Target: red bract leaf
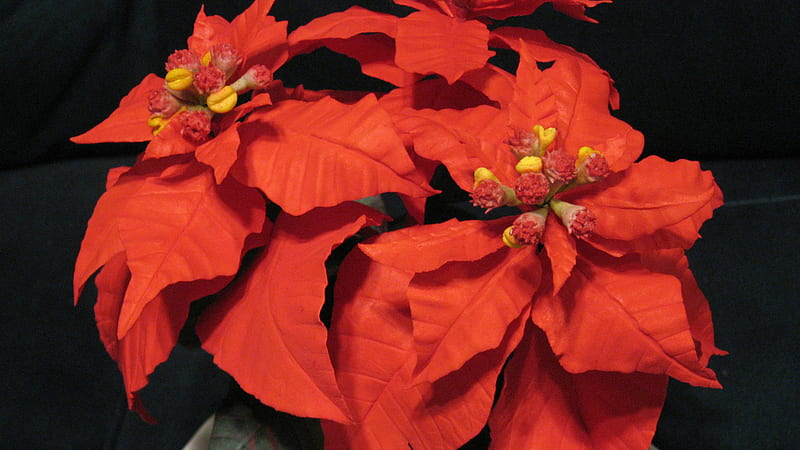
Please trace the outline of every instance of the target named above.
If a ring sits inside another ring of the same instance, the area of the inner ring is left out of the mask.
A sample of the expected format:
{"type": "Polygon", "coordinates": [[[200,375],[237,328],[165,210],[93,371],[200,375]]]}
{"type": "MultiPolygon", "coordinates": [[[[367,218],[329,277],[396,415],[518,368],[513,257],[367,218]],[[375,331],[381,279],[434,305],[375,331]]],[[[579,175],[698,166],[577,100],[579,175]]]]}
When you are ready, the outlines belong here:
{"type": "Polygon", "coordinates": [[[476,261],[504,247],[500,237],[504,229],[511,224],[514,218],[504,218],[491,221],[460,221],[453,219],[443,223],[405,228],[380,235],[374,240],[360,245],[361,249],[373,260],[399,269],[416,273],[434,271],[450,261],[476,261]]]}
{"type": "Polygon", "coordinates": [[[709,304],[699,287],[689,267],[689,262],[682,250],[677,249],[657,252],[652,252],[641,255],[642,263],[650,270],[657,272],[670,274],[678,278],[681,282],[684,305],[691,329],[692,335],[696,343],[696,348],[701,366],[707,365],[712,355],[724,355],[728,353],[715,347],[714,330],[709,304]]]}
{"type": "Polygon", "coordinates": [[[192,36],[188,40],[188,46],[191,51],[201,56],[209,52],[214,45],[225,43],[233,44],[243,56],[243,63],[239,73],[246,68],[256,64],[262,64],[274,71],[288,59],[288,48],[286,42],[287,22],[278,22],[272,17],[267,15],[274,1],[270,0],[256,0],[250,7],[235,18],[231,23],[220,16],[207,16],[202,7],[196,19],[192,36]]]}
{"type": "Polygon", "coordinates": [[[611,3],[613,0],[551,0],[555,9],[578,20],[583,20],[588,22],[597,23],[595,19],[586,16],[585,11],[587,7],[592,7],[602,3],[611,3]]]}
{"type": "Polygon", "coordinates": [[[347,200],[354,200],[385,192],[397,192],[417,197],[424,197],[433,193],[415,169],[388,115],[371,94],[353,105],[346,105],[330,98],[325,98],[313,103],[286,100],[265,111],[257,111],[251,114],[252,122],[242,124],[239,129],[242,145],[239,158],[231,173],[245,184],[259,188],[272,200],[290,214],[299,215],[317,206],[332,206],[347,200]]]}
{"type": "Polygon", "coordinates": [[[295,55],[309,52],[324,45],[326,41],[333,39],[338,40],[345,40],[363,33],[378,33],[392,37],[396,36],[397,16],[371,11],[358,6],[353,6],[345,11],[333,13],[317,18],[291,32],[288,38],[291,54],[295,55]]]}
{"type": "Polygon", "coordinates": [[[378,398],[384,393],[386,386],[412,356],[413,342],[412,325],[406,297],[406,290],[414,273],[372,261],[356,247],[347,257],[340,266],[335,287],[335,297],[328,345],[339,385],[356,422],[363,420],[371,410],[378,398]]]}
{"type": "MultiPolygon", "coordinates": [[[[562,125],[559,121],[559,114],[563,112],[557,103],[557,99],[549,82],[549,78],[537,67],[537,62],[529,50],[529,46],[523,43],[519,51],[520,55],[520,61],[517,71],[516,81],[514,85],[512,101],[509,106],[509,124],[517,129],[530,130],[535,125],[540,125],[545,128],[552,127],[558,127],[562,125]]],[[[566,129],[559,129],[563,132],[570,132],[566,129]]]]}
{"type": "Polygon", "coordinates": [[[150,115],[148,108],[148,92],[164,87],[164,79],[150,73],[142,82],[131,90],[120,102],[119,106],[108,118],[85,133],[70,139],[74,142],[80,144],[106,142],[139,142],[148,141],[153,138],[152,131],[146,120],[150,115]]]}
{"type": "Polygon", "coordinates": [[[503,104],[507,104],[513,96],[514,85],[515,81],[514,76],[503,70],[493,65],[487,65],[482,68],[467,72],[462,75],[461,79],[464,83],[468,84],[491,99],[503,104]]]}
{"type": "Polygon", "coordinates": [[[474,183],[474,170],[479,167],[487,167],[502,181],[512,184],[518,175],[514,169],[516,160],[503,141],[509,136],[507,117],[503,111],[489,106],[480,106],[462,111],[447,109],[439,111],[424,110],[420,111],[407,111],[395,114],[395,118],[398,128],[412,137],[415,152],[426,159],[439,161],[446,165],[451,176],[462,189],[471,191],[474,183]]]}
{"type": "Polygon", "coordinates": [[[180,118],[176,115],[176,117],[171,118],[168,124],[148,143],[143,156],[144,159],[161,158],[171,156],[187,154],[195,151],[197,144],[191,142],[183,137],[181,130],[180,118]]]}
{"type": "Polygon", "coordinates": [[[129,171],[132,168],[128,166],[119,166],[121,167],[111,168],[107,174],[106,180],[105,189],[108,190],[116,184],[120,177],[129,171]]]}
{"type": "Polygon", "coordinates": [[[392,15],[370,11],[355,5],[344,12],[333,13],[316,19],[304,26],[299,27],[289,35],[290,50],[293,55],[305,53],[324,46],[355,59],[360,63],[364,74],[383,80],[398,86],[403,86],[411,84],[418,80],[421,76],[399,68],[395,62],[395,37],[398,18],[392,15]]]}
{"type": "Polygon", "coordinates": [[[663,249],[689,249],[700,236],[698,231],[704,222],[712,217],[714,210],[723,204],[722,199],[722,193],[715,184],[714,193],[709,201],[694,213],[685,219],[673,225],[667,226],[652,233],[628,241],[607,239],[595,234],[588,236],[587,242],[609,254],[619,256],[632,252],[646,252],[663,249]]]}
{"type": "Polygon", "coordinates": [[[165,168],[162,164],[156,172],[148,174],[131,174],[124,177],[125,183],[118,183],[124,172],[119,168],[110,170],[107,182],[107,191],[100,197],[90,218],[87,227],[76,262],[73,279],[74,301],[77,303],[86,281],[102,266],[114,256],[125,251],[124,247],[120,238],[117,224],[118,214],[129,199],[137,195],[149,177],[158,177],[165,168]]]}
{"type": "Polygon", "coordinates": [[[198,333],[206,350],[213,354],[215,363],[235,378],[242,388],[274,408],[301,416],[311,416],[346,422],[350,420],[347,406],[336,382],[326,346],[327,330],[319,317],[327,281],[325,263],[333,247],[365,226],[379,223],[382,216],[366,206],[355,203],[345,203],[334,208],[319,208],[299,217],[282,214],[275,223],[270,244],[235,285],[204,313],[198,326],[198,333]]]}
{"type": "MultiPolygon", "coordinates": [[[[485,17],[497,20],[501,20],[514,16],[525,16],[531,14],[543,4],[549,2],[545,0],[475,0],[467,2],[450,0],[395,0],[396,3],[419,9],[435,9],[448,16],[470,19],[485,17]]],[[[594,6],[599,3],[609,2],[612,0],[552,0],[548,3],[553,3],[554,8],[576,19],[596,22],[585,15],[585,8],[594,6]]]]}
{"type": "Polygon", "coordinates": [[[627,374],[598,372],[571,374],[561,368],[541,332],[531,327],[512,357],[504,374],[505,383],[499,400],[492,412],[489,422],[492,439],[492,448],[505,449],[519,448],[574,449],[595,449],[648,448],[653,436],[666,393],[667,377],[640,373],[627,374]]]}
{"type": "Polygon", "coordinates": [[[189,313],[189,305],[192,301],[217,291],[230,281],[231,277],[220,277],[213,280],[202,280],[198,282],[174,285],[167,288],[144,307],[139,318],[123,338],[118,340],[117,332],[124,295],[131,277],[124,254],[120,253],[111,259],[98,274],[95,280],[98,292],[95,307],[95,315],[100,336],[109,354],[118,364],[123,377],[129,408],[139,413],[146,422],[156,422],[146,411],[136,392],[147,385],[148,377],[159,364],[167,359],[177,342],[179,333],[189,313]]]}
{"type": "Polygon", "coordinates": [[[390,112],[399,112],[406,108],[419,109],[425,108],[438,110],[447,108],[464,109],[494,103],[486,96],[461,80],[451,85],[441,78],[435,78],[417,82],[412,85],[395,89],[380,98],[380,104],[390,112]]]}
{"type": "Polygon", "coordinates": [[[644,144],[643,135],[626,123],[610,115],[607,102],[610,97],[610,81],[606,73],[593,66],[572,58],[558,60],[545,73],[555,95],[559,111],[558,130],[565,130],[558,142],[562,148],[575,154],[582,146],[588,146],[603,153],[612,171],[620,171],[630,166],[641,154],[644,144]]]}
{"type": "Polygon", "coordinates": [[[288,59],[287,29],[287,21],[277,22],[274,17],[267,15],[274,4],[274,0],[256,0],[253,4],[234,19],[231,24],[232,30],[232,44],[244,55],[243,67],[250,67],[257,64],[262,64],[274,72],[288,59]]]}
{"type": "MultiPolygon", "coordinates": [[[[364,405],[368,410],[368,414],[362,421],[350,426],[323,421],[327,448],[365,449],[382,448],[405,448],[409,446],[416,449],[458,448],[479,432],[486,422],[493,399],[497,378],[505,360],[521,338],[527,314],[522,314],[510,327],[501,344],[495,349],[476,355],[459,370],[432,384],[425,382],[418,383],[411,378],[414,360],[413,353],[409,353],[405,363],[386,383],[381,394],[373,404],[364,405]]],[[[361,368],[372,365],[369,358],[350,358],[350,363],[361,368]]],[[[367,341],[375,332],[362,328],[367,341]]],[[[364,314],[371,314],[368,308],[359,311],[364,314]]],[[[376,329],[370,322],[368,328],[376,329]]]]}
{"type": "Polygon", "coordinates": [[[191,163],[175,164],[150,173],[129,172],[101,197],[89,224],[76,265],[75,279],[76,299],[87,278],[114,254],[125,251],[132,278],[127,290],[119,321],[118,337],[123,337],[137,319],[143,307],[166,287],[177,282],[215,278],[219,276],[232,275],[237,271],[245,239],[249,234],[260,232],[264,221],[265,208],[263,200],[257,192],[230,181],[217,187],[210,172],[203,165],[191,163]]]}
{"type": "Polygon", "coordinates": [[[395,41],[390,37],[383,34],[368,34],[356,36],[345,40],[329,40],[325,42],[325,46],[334,51],[348,56],[358,61],[364,74],[387,82],[396,86],[408,86],[421,79],[421,75],[407,71],[397,66],[395,62],[395,41]]]}
{"type": "Polygon", "coordinates": [[[639,372],[668,375],[685,382],[704,387],[719,387],[714,373],[699,363],[683,303],[681,284],[675,277],[652,272],[643,268],[636,256],[617,259],[595,252],[583,245],[571,277],[556,297],[542,296],[534,302],[533,320],[547,335],[551,346],[566,370],[575,373],[593,370],[613,371],[622,373],[639,372]]]}
{"type": "Polygon", "coordinates": [[[240,141],[238,130],[238,125],[235,124],[213,139],[198,147],[195,154],[197,160],[206,164],[213,168],[215,179],[217,183],[222,183],[226,176],[238,157],[238,153],[240,141]]]}
{"type": "Polygon", "coordinates": [[[222,43],[232,43],[233,37],[233,31],[229,23],[225,18],[216,15],[208,16],[205,13],[205,7],[202,5],[195,20],[193,32],[187,41],[189,50],[196,54],[201,56],[209,52],[214,45],[222,43]]]}
{"type": "Polygon", "coordinates": [[[521,54],[523,43],[533,59],[542,62],[550,62],[562,59],[570,59],[574,60],[591,72],[598,72],[604,74],[608,83],[608,101],[612,109],[619,109],[619,94],[613,85],[613,81],[605,70],[601,68],[592,58],[585,54],[577,51],[571,47],[552,41],[543,31],[525,28],[511,27],[501,27],[492,30],[490,46],[511,49],[521,54]]]}
{"type": "Polygon", "coordinates": [[[435,271],[416,275],[409,287],[408,295],[414,327],[414,334],[418,358],[417,371],[421,380],[434,381],[462,367],[464,363],[480,352],[497,348],[510,325],[531,302],[540,280],[541,268],[533,246],[520,249],[504,249],[491,254],[476,262],[452,262],[435,271]]]}
{"type": "MultiPolygon", "coordinates": [[[[595,189],[579,190],[565,193],[562,198],[580,204],[590,210],[599,218],[594,233],[606,239],[633,240],[691,218],[691,224],[699,225],[697,215],[704,217],[710,205],[718,204],[718,189],[710,172],[701,171],[697,162],[682,160],[670,163],[653,155],[631,166],[626,172],[613,174],[595,189]]],[[[690,234],[683,239],[696,239],[697,228],[693,227],[690,234]]]]}
{"type": "Polygon", "coordinates": [[[396,40],[396,61],[398,66],[410,72],[425,74],[439,74],[452,84],[465,72],[483,67],[487,61],[494,53],[488,49],[489,32],[485,25],[477,21],[466,21],[456,20],[432,11],[419,11],[411,14],[398,21],[396,40]]]}
{"type": "MultiPolygon", "coordinates": [[[[565,46],[553,43],[542,32],[515,28],[500,28],[493,31],[494,42],[514,49],[533,61],[556,61],[553,65],[542,72],[554,95],[558,112],[558,119],[555,125],[559,133],[556,144],[570,153],[575,153],[584,145],[604,153],[612,171],[623,171],[640,156],[643,148],[643,136],[626,123],[610,115],[608,106],[618,107],[618,95],[608,74],[587,56],[565,46]]],[[[533,67],[529,64],[520,67],[533,67]]]]}
{"type": "Polygon", "coordinates": [[[571,274],[576,262],[577,252],[575,240],[569,234],[558,218],[555,214],[548,214],[542,242],[550,264],[550,272],[552,276],[553,294],[558,293],[571,274]]]}

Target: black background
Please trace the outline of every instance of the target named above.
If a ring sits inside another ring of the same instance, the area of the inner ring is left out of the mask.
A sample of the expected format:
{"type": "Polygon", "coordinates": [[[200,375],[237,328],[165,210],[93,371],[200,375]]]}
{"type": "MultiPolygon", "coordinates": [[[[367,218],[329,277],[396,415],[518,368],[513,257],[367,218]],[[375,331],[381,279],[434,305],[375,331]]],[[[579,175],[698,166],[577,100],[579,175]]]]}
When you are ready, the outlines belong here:
{"type": "MultiPolygon", "coordinates": [[[[702,230],[704,237],[690,253],[693,269],[713,308],[720,346],[732,354],[711,361],[725,388],[719,392],[672,383],[655,442],[662,449],[792,448],[798,442],[798,329],[800,290],[797,275],[800,220],[800,163],[795,136],[799,121],[800,2],[618,0],[589,11],[599,24],[577,22],[544,6],[531,17],[511,19],[506,23],[543,29],[553,39],[591,55],[615,80],[623,101],[617,115],[645,133],[646,153],[671,158],[697,159],[715,173],[728,202],[702,230]]],[[[0,237],[0,399],[0,443],[9,448],[98,448],[116,445],[126,448],[178,448],[224,395],[228,381],[201,352],[179,348],[173,358],[157,371],[147,392],[148,405],[162,423],[151,428],[124,411],[120,375],[100,344],[93,322],[91,291],[76,308],[71,304],[71,270],[88,217],[103,188],[105,172],[111,167],[130,163],[142,144],[74,145],[67,140],[105,119],[125,94],[149,72],[162,73],[165,57],[185,44],[201,2],[153,0],[4,0],[0,7],[0,223],[4,227],[0,237]]],[[[289,84],[303,84],[311,88],[360,88],[379,85],[360,75],[356,63],[331,52],[321,51],[292,60],[277,76],[289,84]]],[[[372,9],[404,14],[410,10],[387,1],[277,0],[272,14],[294,28],[318,16],[356,4],[372,9]]],[[[205,1],[206,12],[231,19],[250,4],[249,0],[205,1]]]]}

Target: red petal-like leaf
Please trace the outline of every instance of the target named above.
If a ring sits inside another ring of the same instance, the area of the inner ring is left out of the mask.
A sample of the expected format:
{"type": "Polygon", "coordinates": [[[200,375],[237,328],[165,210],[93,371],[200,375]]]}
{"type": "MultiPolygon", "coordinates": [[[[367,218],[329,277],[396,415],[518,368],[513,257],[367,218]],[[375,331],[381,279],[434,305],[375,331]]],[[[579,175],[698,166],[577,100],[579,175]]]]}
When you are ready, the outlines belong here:
{"type": "Polygon", "coordinates": [[[233,42],[233,31],[231,25],[225,18],[216,15],[208,16],[205,13],[205,7],[202,5],[195,20],[193,32],[187,41],[189,50],[200,56],[204,55],[211,50],[214,45],[233,42]]]}
{"type": "Polygon", "coordinates": [[[105,120],[90,130],[78,136],[71,138],[73,142],[81,144],[105,142],[139,142],[148,141],[153,138],[152,131],[147,122],[151,114],[148,109],[148,96],[149,92],[163,87],[164,83],[163,79],[153,74],[148,74],[142,82],[131,90],[121,101],[117,109],[105,120]]]}
{"type": "Polygon", "coordinates": [[[489,32],[485,25],[477,21],[465,21],[454,19],[432,11],[421,11],[410,14],[398,21],[396,40],[396,61],[398,66],[410,72],[425,74],[439,74],[452,84],[465,72],[481,68],[494,53],[488,49],[489,32]]]}
{"type": "MultiPolygon", "coordinates": [[[[654,233],[663,228],[678,224],[691,217],[689,224],[698,225],[701,218],[707,216],[709,206],[719,205],[719,191],[710,172],[701,171],[698,163],[684,160],[668,162],[653,155],[631,166],[626,172],[613,174],[596,188],[565,193],[562,198],[582,205],[591,210],[598,218],[594,233],[606,239],[631,240],[654,233]]],[[[693,226],[690,235],[683,238],[694,241],[698,228],[693,226]]]]}
{"type": "Polygon", "coordinates": [[[171,156],[187,154],[195,151],[197,145],[184,138],[181,133],[181,125],[177,114],[167,124],[148,144],[143,155],[143,159],[162,158],[171,156]]]}
{"type": "MultiPolygon", "coordinates": [[[[179,282],[213,278],[235,274],[238,269],[245,239],[248,235],[261,231],[265,218],[265,207],[263,199],[258,192],[231,181],[217,186],[208,167],[195,163],[171,165],[156,176],[125,176],[97,203],[100,209],[102,203],[101,230],[109,242],[94,242],[91,248],[97,255],[107,251],[106,244],[115,249],[120,242],[126,253],[132,276],[120,315],[118,337],[123,337],[137,319],[144,306],[167,286],[179,282]]],[[[90,222],[90,233],[95,233],[90,222]]]]}
{"type": "Polygon", "coordinates": [[[355,59],[360,63],[362,72],[366,75],[383,80],[396,86],[406,86],[411,85],[423,77],[418,74],[399,68],[395,62],[395,41],[390,37],[383,34],[366,34],[355,36],[345,40],[327,40],[324,44],[327,48],[355,59]]]}
{"type": "Polygon", "coordinates": [[[518,174],[514,169],[517,160],[503,142],[510,134],[507,117],[504,111],[488,106],[481,106],[461,111],[448,109],[438,111],[427,110],[419,111],[406,111],[394,115],[398,128],[412,136],[415,153],[427,159],[441,162],[446,165],[451,176],[462,189],[471,191],[474,183],[473,171],[479,167],[489,168],[503,182],[512,185],[518,174]]]}
{"type": "Polygon", "coordinates": [[[542,242],[550,264],[550,270],[552,277],[553,293],[558,293],[571,274],[576,262],[577,254],[576,244],[574,239],[567,231],[555,214],[548,214],[545,230],[542,242]]]}
{"type": "Polygon", "coordinates": [[[365,226],[379,223],[383,216],[368,207],[355,203],[345,203],[334,208],[320,208],[298,217],[282,214],[275,223],[270,244],[237,283],[203,314],[197,330],[205,349],[214,355],[214,362],[233,376],[244,389],[274,408],[297,415],[319,417],[342,422],[349,422],[348,408],[337,384],[326,346],[327,329],[318,316],[324,301],[327,282],[325,263],[333,247],[365,226]]]}
{"type": "Polygon", "coordinates": [[[107,174],[105,189],[107,190],[111,189],[111,187],[115,185],[121,176],[128,172],[132,168],[128,166],[119,166],[121,167],[111,168],[107,174]]]}
{"type": "Polygon", "coordinates": [[[252,5],[234,19],[231,24],[232,30],[232,43],[244,56],[242,67],[247,68],[257,64],[264,65],[274,72],[288,59],[287,29],[287,21],[277,22],[274,17],[267,15],[274,4],[274,0],[255,0],[252,5]]]}
{"type": "Polygon", "coordinates": [[[598,22],[594,19],[586,16],[585,11],[587,7],[592,7],[602,3],[611,3],[613,0],[550,0],[554,8],[559,11],[576,19],[594,23],[598,22]]]}
{"type": "MultiPolygon", "coordinates": [[[[525,313],[510,325],[502,343],[495,349],[476,355],[459,370],[434,383],[416,383],[411,378],[414,360],[413,353],[409,353],[405,364],[386,382],[382,393],[369,408],[367,416],[359,423],[349,426],[323,421],[327,448],[357,449],[396,448],[434,449],[459,447],[479,432],[486,422],[493,399],[497,378],[505,360],[520,340],[527,317],[525,313]]],[[[363,320],[359,335],[364,332],[366,342],[378,332],[371,321],[363,320]]],[[[348,358],[349,363],[361,370],[372,365],[369,358],[354,358],[348,358]]],[[[361,314],[370,314],[369,309],[363,308],[361,314]]],[[[362,377],[352,387],[357,390],[362,377]]],[[[375,345],[375,351],[381,350],[375,345]]]]}
{"type": "Polygon", "coordinates": [[[606,239],[594,233],[587,238],[587,242],[609,254],[619,256],[632,252],[646,252],[664,249],[689,249],[700,236],[698,232],[703,223],[713,216],[713,211],[723,204],[721,190],[715,185],[713,194],[709,202],[685,219],[673,225],[667,226],[649,234],[628,241],[606,239]]]}
{"type": "Polygon", "coordinates": [[[219,16],[207,16],[202,7],[195,21],[193,34],[188,38],[188,48],[198,55],[205,55],[214,45],[226,43],[233,44],[243,56],[243,63],[239,73],[234,74],[234,78],[251,66],[257,64],[263,64],[274,72],[278,68],[288,59],[288,47],[286,41],[287,22],[278,22],[271,16],[267,15],[274,1],[270,0],[256,0],[251,6],[231,22],[219,16]]]}
{"type": "Polygon", "coordinates": [[[664,374],[694,385],[708,387],[720,387],[714,373],[699,363],[684,306],[680,282],[673,276],[651,272],[643,267],[636,256],[618,259],[609,257],[583,246],[571,277],[556,296],[543,295],[536,299],[532,316],[535,323],[546,332],[549,342],[566,370],[576,373],[594,370],[664,374]]]}
{"type": "Polygon", "coordinates": [[[649,269],[657,272],[670,274],[676,277],[681,281],[684,303],[692,334],[696,343],[696,347],[701,366],[707,365],[712,355],[724,355],[728,353],[715,347],[714,330],[709,304],[699,287],[689,267],[689,262],[682,250],[676,249],[657,252],[653,252],[641,255],[643,264],[649,269]]]}
{"type": "Polygon", "coordinates": [[[206,164],[213,168],[215,179],[217,183],[221,183],[226,177],[230,169],[238,158],[238,154],[240,142],[238,131],[238,124],[227,129],[211,140],[198,147],[195,152],[195,156],[197,160],[206,164]]]}
{"type": "Polygon", "coordinates": [[[449,16],[470,19],[485,17],[500,20],[515,16],[525,16],[531,14],[540,6],[545,3],[553,3],[554,8],[574,18],[591,22],[597,22],[585,15],[585,8],[601,3],[611,2],[611,0],[485,0],[473,0],[469,2],[457,2],[450,0],[395,0],[396,3],[419,9],[436,9],[449,16]]]}
{"type": "Polygon", "coordinates": [[[414,334],[418,358],[417,371],[421,380],[434,381],[456,370],[478,353],[496,348],[502,340],[509,326],[531,302],[534,293],[538,287],[541,274],[540,260],[534,255],[535,247],[527,247],[519,249],[503,249],[474,262],[451,262],[434,271],[416,275],[409,287],[408,295],[414,327],[414,334]]]}
{"type": "Polygon", "coordinates": [[[380,235],[374,240],[360,245],[361,249],[373,260],[399,269],[416,273],[434,271],[450,261],[476,261],[504,247],[501,237],[503,230],[510,225],[514,217],[487,221],[460,221],[453,219],[439,224],[423,225],[405,228],[380,235]]]}
{"type": "Polygon", "coordinates": [[[396,66],[395,59],[395,37],[398,18],[392,15],[367,10],[358,6],[354,6],[345,11],[331,14],[315,19],[308,24],[295,29],[289,36],[290,51],[292,55],[306,53],[323,46],[357,60],[361,65],[364,74],[384,80],[397,86],[411,85],[421,77],[396,66]]]}
{"type": "Polygon", "coordinates": [[[493,29],[489,46],[512,49],[521,54],[523,43],[527,47],[527,51],[535,60],[543,62],[555,61],[561,59],[576,60],[590,72],[598,72],[604,74],[607,79],[609,96],[608,101],[612,109],[619,109],[619,94],[613,85],[613,81],[605,70],[604,70],[589,56],[563,44],[559,44],[549,39],[543,31],[525,28],[511,27],[502,27],[493,29]]]}
{"type": "MultiPolygon", "coordinates": [[[[117,221],[121,212],[125,211],[125,206],[129,199],[137,196],[149,177],[160,177],[160,173],[169,167],[165,161],[155,161],[147,166],[157,165],[155,169],[149,172],[141,170],[118,168],[110,170],[106,182],[107,191],[100,197],[88,222],[87,228],[76,261],[73,280],[74,301],[77,302],[86,282],[95,272],[115,255],[124,251],[125,249],[120,239],[117,221]]],[[[139,165],[136,169],[142,169],[143,165],[139,165]]]]}
{"type": "Polygon", "coordinates": [[[513,96],[514,86],[515,81],[514,76],[503,70],[493,65],[487,65],[482,68],[467,72],[462,75],[461,80],[484,94],[489,98],[498,102],[503,105],[508,104],[511,100],[513,96]]]}
{"type": "Polygon", "coordinates": [[[118,364],[123,377],[129,407],[140,414],[143,419],[151,423],[155,421],[147,412],[136,393],[148,383],[148,377],[159,364],[167,359],[177,342],[179,333],[184,325],[189,312],[189,304],[193,301],[217,291],[230,281],[231,277],[220,277],[213,280],[203,280],[191,283],[180,283],[169,287],[145,306],[136,322],[122,339],[117,339],[117,330],[125,292],[131,277],[124,254],[120,253],[109,261],[98,274],[95,280],[98,291],[95,312],[99,334],[109,354],[118,364]]]}
{"type": "Polygon", "coordinates": [[[556,128],[563,131],[558,141],[562,148],[575,154],[582,146],[588,146],[603,153],[607,160],[612,171],[620,171],[630,166],[641,154],[644,144],[643,135],[626,123],[610,115],[608,107],[608,100],[610,96],[610,81],[605,73],[574,58],[556,61],[552,67],[544,72],[550,82],[557,99],[559,111],[559,120],[556,128]]]}
{"type": "MultiPolygon", "coordinates": [[[[460,110],[494,103],[491,99],[462,80],[450,85],[443,78],[434,78],[417,82],[412,85],[401,88],[395,89],[380,98],[380,102],[382,106],[392,113],[401,112],[406,108],[419,109],[434,109],[438,110],[449,108],[460,110]]],[[[477,79],[475,84],[479,84],[481,80],[477,79]]]]}
{"type": "Polygon", "coordinates": [[[335,298],[328,344],[337,379],[356,422],[363,420],[383,393],[387,385],[413,354],[412,324],[406,296],[406,290],[413,276],[412,272],[398,269],[371,260],[356,247],[341,264],[335,286],[335,298]]]}
{"type": "MultiPolygon", "coordinates": [[[[556,96],[549,82],[549,78],[538,68],[536,59],[532,55],[528,45],[522,43],[520,50],[520,60],[511,104],[509,106],[509,124],[517,129],[526,130],[531,130],[534,125],[540,125],[546,128],[560,126],[559,115],[560,111],[556,96]]],[[[566,132],[569,130],[563,129],[559,132],[566,132]]]]}
{"type": "Polygon", "coordinates": [[[309,52],[325,44],[328,39],[345,40],[364,33],[374,33],[383,34],[391,37],[395,37],[398,18],[392,15],[368,10],[358,6],[354,6],[342,12],[332,13],[315,19],[291,32],[288,38],[291,54],[295,55],[309,52]]]}
{"type": "Polygon", "coordinates": [[[653,436],[666,393],[667,377],[640,373],[625,374],[602,372],[571,374],[561,368],[541,332],[531,327],[512,357],[504,374],[505,383],[499,400],[492,412],[489,422],[492,439],[492,448],[503,449],[544,448],[549,449],[595,449],[648,448],[653,436]]]}
{"type": "Polygon", "coordinates": [[[644,144],[643,135],[626,123],[610,115],[608,102],[617,107],[617,94],[607,73],[601,69],[589,58],[568,47],[555,44],[539,32],[509,28],[494,30],[494,35],[522,53],[526,53],[534,60],[555,60],[553,66],[542,72],[555,95],[558,112],[558,120],[555,125],[559,134],[556,141],[557,145],[572,153],[576,153],[582,146],[588,146],[605,154],[612,172],[624,170],[640,156],[644,144]]]}
{"type": "Polygon", "coordinates": [[[332,206],[347,200],[355,200],[385,192],[398,192],[417,197],[429,196],[433,192],[416,171],[388,115],[378,104],[372,94],[352,105],[343,104],[328,97],[312,103],[286,100],[265,111],[255,111],[250,117],[255,121],[242,124],[239,129],[241,144],[239,159],[230,172],[246,184],[261,189],[269,198],[291,214],[298,215],[318,206],[332,206]]]}

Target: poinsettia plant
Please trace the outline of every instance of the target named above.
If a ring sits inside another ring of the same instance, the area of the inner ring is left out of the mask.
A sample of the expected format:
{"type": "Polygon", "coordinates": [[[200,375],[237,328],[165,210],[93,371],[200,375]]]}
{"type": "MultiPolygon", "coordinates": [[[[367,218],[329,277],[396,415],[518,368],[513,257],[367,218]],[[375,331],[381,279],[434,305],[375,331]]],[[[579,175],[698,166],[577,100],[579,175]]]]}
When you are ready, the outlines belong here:
{"type": "MultiPolygon", "coordinates": [[[[587,56],[547,38],[541,31],[502,26],[501,19],[533,13],[544,1],[396,1],[415,10],[402,18],[357,7],[316,19],[292,31],[269,15],[273,1],[258,0],[232,21],[200,11],[186,48],[168,56],[163,77],[150,73],[104,122],[72,140],[82,143],[116,141],[149,142],[133,166],[113,169],[90,220],[75,267],[75,301],[92,275],[99,291],[95,311],[101,338],[122,371],[130,407],[151,421],[137,393],[176,344],[195,300],[210,299],[194,330],[215,363],[264,404],[293,415],[321,419],[327,448],[458,448],[488,426],[496,448],[646,448],[654,435],[669,376],[702,387],[720,387],[708,359],[717,353],[708,305],[691,274],[684,253],[699,236],[699,228],[723,201],[712,175],[688,160],[669,162],[654,156],[641,159],[644,136],[609,112],[620,104],[610,76],[587,56]],[[385,92],[311,91],[276,80],[273,73],[293,57],[324,47],[356,59],[364,72],[393,86],[385,92]],[[467,198],[456,217],[440,219],[429,181],[443,177],[453,179],[448,189],[467,198]],[[498,48],[518,54],[517,67],[500,67],[490,58],[498,48]],[[381,197],[403,204],[406,217],[401,221],[386,214],[381,197]],[[329,321],[319,318],[323,307],[332,311],[329,321]]],[[[553,7],[581,20],[596,0],[552,0],[553,7]]]]}

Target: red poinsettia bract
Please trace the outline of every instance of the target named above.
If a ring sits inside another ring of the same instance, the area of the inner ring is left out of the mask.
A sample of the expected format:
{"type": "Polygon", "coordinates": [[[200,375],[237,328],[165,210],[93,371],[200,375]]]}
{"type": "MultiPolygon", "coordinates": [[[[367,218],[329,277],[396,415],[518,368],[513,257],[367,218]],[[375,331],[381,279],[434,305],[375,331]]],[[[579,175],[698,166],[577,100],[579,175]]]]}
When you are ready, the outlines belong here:
{"type": "Polygon", "coordinates": [[[342,391],[354,414],[354,425],[324,422],[328,442],[350,448],[399,447],[409,443],[414,447],[450,448],[462,445],[488,422],[496,448],[645,448],[653,436],[669,376],[698,386],[719,387],[715,374],[706,366],[711,355],[723,353],[715,347],[708,306],[689,271],[683,251],[697,239],[699,227],[721,203],[721,194],[711,175],[689,161],[668,162],[653,156],[634,163],[642,151],[642,135],[608,113],[608,103],[614,96],[606,73],[565,53],[546,70],[539,70],[532,51],[524,41],[511,102],[500,108],[485,105],[463,110],[406,110],[397,112],[397,124],[412,137],[416,154],[445,164],[456,182],[472,195],[473,203],[481,208],[516,207],[516,213],[499,219],[419,225],[387,233],[361,246],[344,263],[354,271],[347,285],[338,288],[330,339],[332,357],[342,391]],[[499,401],[493,405],[496,380],[507,361],[499,401]],[[374,314],[386,325],[377,331],[369,318],[374,314]]]}
{"type": "Polygon", "coordinates": [[[291,54],[308,52],[320,46],[324,46],[358,60],[364,73],[399,86],[409,85],[426,75],[437,74],[452,85],[464,75],[484,67],[487,61],[494,53],[489,47],[491,33],[488,26],[491,21],[530,14],[544,3],[552,3],[555,8],[576,18],[591,21],[584,13],[584,9],[606,1],[584,0],[499,0],[477,1],[442,0],[396,0],[396,3],[412,7],[418,10],[404,17],[370,11],[360,7],[353,7],[343,12],[331,14],[314,20],[291,33],[289,40],[291,54]]]}

